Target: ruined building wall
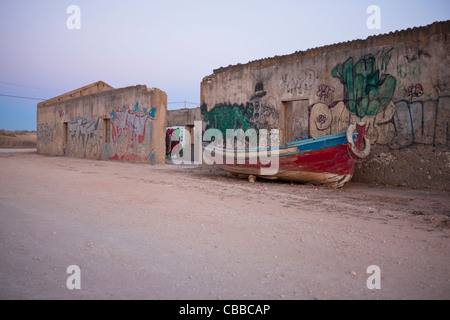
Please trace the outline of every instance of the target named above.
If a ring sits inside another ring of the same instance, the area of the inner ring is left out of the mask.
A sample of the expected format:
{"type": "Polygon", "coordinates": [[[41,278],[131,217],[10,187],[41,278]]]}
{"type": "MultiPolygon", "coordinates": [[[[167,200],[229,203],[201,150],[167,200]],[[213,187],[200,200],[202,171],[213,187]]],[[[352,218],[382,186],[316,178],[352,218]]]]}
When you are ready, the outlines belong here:
{"type": "Polygon", "coordinates": [[[450,101],[449,40],[450,20],[426,26],[339,44],[317,48],[284,56],[265,59],[214,70],[213,74],[204,78],[201,84],[201,100],[202,116],[207,128],[218,128],[224,132],[228,128],[256,129],[265,128],[279,128],[282,141],[307,139],[345,131],[350,122],[365,121],[368,125],[368,133],[373,147],[370,157],[358,165],[354,180],[398,186],[425,187],[449,189],[450,158],[448,129],[450,101]]]}
{"type": "Polygon", "coordinates": [[[82,158],[104,160],[119,160],[136,162],[165,163],[165,135],[167,104],[167,95],[159,89],[149,89],[145,86],[136,86],[114,90],[110,90],[50,104],[38,104],[37,122],[38,140],[37,149],[39,154],[50,155],[64,155],[82,158]]]}
{"type": "Polygon", "coordinates": [[[167,110],[167,127],[180,126],[194,126],[194,121],[201,121],[201,117],[200,108],[199,107],[195,108],[188,108],[173,110],[167,110]]]}

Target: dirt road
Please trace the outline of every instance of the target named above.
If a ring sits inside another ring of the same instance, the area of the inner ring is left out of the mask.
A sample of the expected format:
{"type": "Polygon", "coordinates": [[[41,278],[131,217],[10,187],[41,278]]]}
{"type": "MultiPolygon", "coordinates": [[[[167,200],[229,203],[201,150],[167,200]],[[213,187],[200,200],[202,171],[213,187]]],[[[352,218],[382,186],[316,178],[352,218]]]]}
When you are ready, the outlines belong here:
{"type": "Polygon", "coordinates": [[[324,187],[257,180],[254,184],[231,177],[216,169],[123,163],[40,156],[32,151],[2,149],[0,153],[0,299],[450,299],[450,293],[450,200],[449,193],[365,185],[352,183],[339,190],[324,187]],[[69,290],[65,284],[69,276],[66,272],[69,265],[80,266],[81,290],[69,290]],[[368,290],[366,283],[368,278],[367,267],[378,265],[381,271],[381,290],[368,290]]]}

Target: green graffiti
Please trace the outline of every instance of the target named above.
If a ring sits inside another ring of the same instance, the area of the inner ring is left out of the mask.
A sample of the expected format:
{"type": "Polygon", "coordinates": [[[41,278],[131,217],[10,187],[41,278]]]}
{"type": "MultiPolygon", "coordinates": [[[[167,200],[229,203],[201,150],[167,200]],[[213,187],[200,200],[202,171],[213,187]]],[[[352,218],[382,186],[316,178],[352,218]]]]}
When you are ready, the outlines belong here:
{"type": "Polygon", "coordinates": [[[207,106],[203,105],[202,109],[203,121],[206,122],[206,129],[214,128],[220,130],[224,137],[226,136],[226,130],[230,129],[234,130],[241,129],[245,132],[251,129],[255,130],[257,135],[260,129],[265,129],[269,130],[278,128],[279,122],[279,111],[272,106],[267,100],[257,98],[244,104],[238,104],[222,103],[217,105],[211,110],[207,112],[207,106]]]}
{"type": "Polygon", "coordinates": [[[251,105],[244,106],[243,104],[239,105],[235,104],[234,105],[226,104],[220,104],[207,113],[206,107],[202,108],[203,121],[207,122],[207,129],[212,128],[217,129],[221,131],[224,137],[226,136],[226,129],[242,129],[246,131],[254,128],[251,123],[251,119],[253,114],[253,106],[251,105]]]}
{"type": "MultiPolygon", "coordinates": [[[[371,55],[367,55],[355,64],[351,57],[342,64],[338,64],[332,71],[332,76],[339,79],[344,85],[344,97],[347,107],[351,113],[356,115],[361,118],[370,115],[375,115],[379,109],[380,111],[389,104],[393,96],[396,86],[396,79],[388,74],[384,74],[380,75],[380,71],[378,70],[375,57],[371,55]]],[[[383,67],[390,61],[385,60],[381,62],[383,67]]]]}

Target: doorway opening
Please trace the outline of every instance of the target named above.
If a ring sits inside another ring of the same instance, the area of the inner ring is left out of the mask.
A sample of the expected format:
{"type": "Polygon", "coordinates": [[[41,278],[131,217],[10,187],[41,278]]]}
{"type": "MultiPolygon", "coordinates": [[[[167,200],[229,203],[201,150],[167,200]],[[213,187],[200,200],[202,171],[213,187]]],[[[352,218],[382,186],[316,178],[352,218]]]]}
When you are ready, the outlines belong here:
{"type": "Polygon", "coordinates": [[[303,100],[282,101],[282,112],[281,116],[282,120],[282,124],[281,128],[282,132],[281,135],[283,139],[283,143],[292,142],[301,140],[305,140],[309,138],[309,99],[301,99],[303,100]]]}
{"type": "Polygon", "coordinates": [[[63,132],[63,138],[62,151],[63,155],[67,155],[68,143],[68,124],[67,122],[63,122],[63,129],[62,134],[63,132]]]}

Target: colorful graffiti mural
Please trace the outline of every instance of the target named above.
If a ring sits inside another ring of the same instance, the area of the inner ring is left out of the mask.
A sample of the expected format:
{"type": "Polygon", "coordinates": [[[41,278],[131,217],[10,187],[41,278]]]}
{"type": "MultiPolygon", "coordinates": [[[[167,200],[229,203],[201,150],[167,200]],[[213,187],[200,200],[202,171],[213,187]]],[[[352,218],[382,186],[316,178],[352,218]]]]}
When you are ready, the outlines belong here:
{"type": "MultiPolygon", "coordinates": [[[[396,79],[392,76],[388,74],[382,74],[378,68],[374,55],[368,54],[355,63],[352,57],[348,58],[343,64],[339,64],[332,69],[332,76],[339,79],[344,86],[344,99],[347,107],[350,112],[361,118],[374,115],[380,110],[386,107],[392,101],[396,86],[396,79]]],[[[382,65],[386,64],[385,60],[382,65]]]]}
{"type": "Polygon", "coordinates": [[[253,113],[253,106],[249,105],[247,106],[243,104],[232,104],[222,103],[215,105],[209,112],[207,109],[207,104],[202,105],[201,110],[203,120],[206,124],[206,129],[214,128],[220,130],[225,137],[226,134],[226,129],[236,129],[240,128],[245,131],[252,128],[250,121],[253,113]]]}
{"type": "MultiPolygon", "coordinates": [[[[424,67],[429,64],[430,55],[424,49],[407,47],[396,48],[389,46],[368,52],[359,57],[345,57],[342,63],[333,64],[328,77],[321,77],[321,71],[308,69],[295,71],[291,74],[280,73],[280,88],[264,90],[263,82],[258,82],[248,102],[238,104],[229,102],[218,104],[208,111],[206,104],[202,106],[203,119],[207,124],[206,128],[218,128],[224,136],[226,129],[268,129],[279,128],[281,102],[285,105],[285,110],[293,110],[290,114],[286,113],[290,123],[285,126],[292,131],[288,139],[295,140],[314,138],[345,131],[350,123],[362,121],[367,123],[367,133],[372,143],[394,149],[401,149],[415,144],[432,145],[436,147],[448,146],[449,134],[448,120],[450,116],[449,108],[450,88],[441,75],[438,83],[429,83],[423,79],[424,67]],[[294,110],[306,110],[304,115],[294,110]],[[276,93],[276,99],[271,97],[276,93]],[[302,101],[307,102],[303,107],[302,101]]],[[[259,75],[266,74],[259,71],[259,75]]]]}
{"type": "Polygon", "coordinates": [[[152,125],[152,121],[156,119],[156,108],[143,108],[141,111],[137,102],[132,109],[126,106],[120,107],[110,113],[110,133],[109,142],[107,145],[108,158],[111,160],[120,160],[142,162],[152,162],[155,156],[154,149],[151,145],[152,125]]]}
{"type": "MultiPolygon", "coordinates": [[[[448,138],[449,98],[443,90],[436,90],[430,94],[426,94],[423,85],[419,83],[412,83],[406,87],[404,80],[401,87],[397,87],[398,80],[391,75],[382,73],[394,67],[391,57],[392,49],[383,51],[378,55],[378,61],[372,54],[367,54],[355,64],[352,57],[348,58],[345,62],[334,67],[331,73],[334,78],[338,78],[344,86],[344,99],[328,103],[321,102],[312,104],[309,108],[309,137],[316,137],[341,132],[352,122],[363,120],[367,123],[367,132],[373,144],[386,145],[393,149],[400,149],[416,143],[421,144],[439,146],[447,145],[448,138]],[[401,98],[394,101],[395,90],[401,98]]],[[[417,78],[421,74],[420,65],[420,57],[425,55],[419,53],[410,57],[405,56],[406,63],[397,64],[397,76],[402,80],[407,78],[409,82],[417,78]]],[[[317,97],[321,98],[327,86],[318,87],[317,97]]]]}

